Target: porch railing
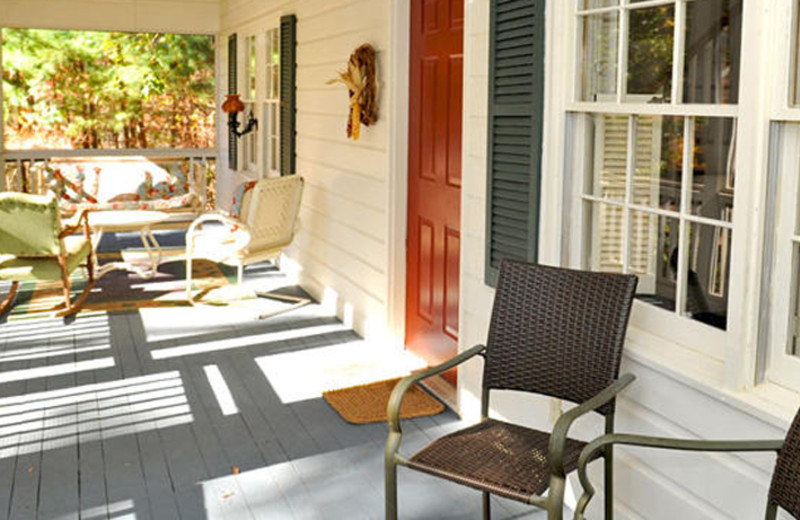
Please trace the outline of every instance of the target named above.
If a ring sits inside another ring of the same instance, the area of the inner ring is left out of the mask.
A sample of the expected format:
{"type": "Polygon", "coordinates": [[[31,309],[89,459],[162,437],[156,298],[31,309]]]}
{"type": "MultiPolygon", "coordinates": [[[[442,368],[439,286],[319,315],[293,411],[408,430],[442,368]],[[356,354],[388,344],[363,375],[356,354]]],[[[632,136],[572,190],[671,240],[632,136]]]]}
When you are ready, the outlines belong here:
{"type": "Polygon", "coordinates": [[[115,158],[121,162],[145,159],[158,165],[167,165],[188,162],[190,177],[199,181],[198,194],[205,208],[213,207],[215,201],[213,180],[215,176],[217,151],[212,148],[186,148],[182,149],[119,149],[107,150],[97,149],[4,151],[1,156],[4,161],[3,170],[0,176],[0,191],[17,191],[29,193],[43,193],[40,176],[35,174],[36,166],[53,162],[78,162],[99,159],[112,164],[115,158]]]}

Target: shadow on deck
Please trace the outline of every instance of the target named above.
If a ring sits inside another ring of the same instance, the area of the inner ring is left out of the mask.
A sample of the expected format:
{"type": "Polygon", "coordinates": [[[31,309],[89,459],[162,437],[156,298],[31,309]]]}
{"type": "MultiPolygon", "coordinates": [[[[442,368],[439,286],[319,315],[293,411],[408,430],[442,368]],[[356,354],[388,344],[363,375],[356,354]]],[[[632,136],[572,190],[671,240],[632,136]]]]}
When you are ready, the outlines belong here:
{"type": "MultiPolygon", "coordinates": [[[[399,364],[397,355],[366,342],[315,303],[259,322],[240,310],[209,306],[82,314],[69,323],[47,317],[0,323],[0,518],[135,518],[328,519],[383,518],[383,445],[387,431],[384,423],[357,426],[346,423],[319,397],[324,388],[365,372],[389,377],[399,364]]],[[[480,518],[480,493],[417,473],[400,470],[401,518],[480,518]]],[[[406,421],[405,453],[422,447],[432,439],[461,426],[458,417],[450,410],[440,415],[406,421]]],[[[286,284],[281,274],[270,266],[255,266],[246,273],[251,282],[271,290],[286,284]]],[[[520,505],[497,499],[495,518],[545,518],[520,505]]]]}

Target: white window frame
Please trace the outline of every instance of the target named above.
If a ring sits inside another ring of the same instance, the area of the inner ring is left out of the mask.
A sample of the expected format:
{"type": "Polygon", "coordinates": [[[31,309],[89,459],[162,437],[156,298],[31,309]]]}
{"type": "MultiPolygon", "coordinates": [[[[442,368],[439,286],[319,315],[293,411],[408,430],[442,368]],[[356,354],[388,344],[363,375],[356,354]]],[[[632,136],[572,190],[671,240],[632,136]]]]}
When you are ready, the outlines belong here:
{"type": "MultiPolygon", "coordinates": [[[[239,115],[240,131],[245,125],[251,112],[258,118],[257,107],[259,96],[263,89],[259,72],[260,55],[258,34],[254,32],[248,32],[241,35],[242,61],[240,85],[241,98],[245,106],[244,111],[239,115]],[[255,85],[251,85],[251,79],[255,79],[255,85]],[[251,66],[255,63],[255,69],[251,66]]],[[[257,175],[259,170],[259,157],[260,153],[259,138],[259,127],[239,138],[240,154],[242,161],[242,169],[252,175],[257,175]]]]}
{"type": "Polygon", "coordinates": [[[762,349],[766,359],[759,367],[761,380],[800,391],[800,357],[788,353],[793,334],[800,326],[796,321],[795,314],[800,296],[797,286],[800,282],[800,275],[797,271],[800,255],[794,252],[800,245],[800,151],[800,99],[792,105],[792,98],[800,70],[800,52],[794,53],[800,42],[800,2],[796,0],[775,0],[769,23],[778,30],[773,31],[769,46],[776,70],[768,119],[772,130],[770,174],[774,189],[767,197],[774,196],[772,211],[767,212],[765,233],[771,240],[765,254],[766,267],[762,291],[767,310],[762,315],[762,349]]]}
{"type": "Polygon", "coordinates": [[[262,102],[261,121],[263,126],[262,159],[262,171],[264,176],[280,176],[280,170],[280,30],[280,26],[268,27],[264,32],[263,39],[264,52],[263,65],[265,69],[262,74],[264,78],[264,86],[262,102]],[[274,77],[278,77],[277,88],[273,93],[271,81],[274,77]],[[277,48],[278,62],[274,62],[271,56],[275,53],[277,48]],[[273,49],[272,41],[278,45],[273,49]],[[274,148],[275,154],[271,153],[274,148]],[[272,34],[276,36],[273,40],[272,34]]]}
{"type": "MultiPolygon", "coordinates": [[[[593,9],[581,9],[582,0],[573,2],[574,52],[572,100],[566,107],[571,122],[580,121],[580,114],[616,114],[629,116],[627,180],[631,182],[634,166],[631,154],[634,136],[632,130],[634,116],[682,116],[688,121],[697,117],[731,118],[739,122],[743,90],[741,80],[739,104],[682,104],[687,0],[657,0],[633,3],[629,0],[620,0],[619,5],[593,9]],[[654,104],[638,102],[636,94],[628,96],[626,92],[628,33],[627,23],[631,10],[674,5],[676,20],[673,53],[672,88],[669,103],[654,104]],[[616,91],[611,100],[581,101],[582,37],[582,20],[585,16],[618,12],[616,91]]],[[[681,193],[682,209],[679,215],[657,209],[632,205],[629,192],[621,205],[625,211],[623,240],[627,241],[628,214],[631,210],[664,215],[680,219],[680,235],[686,244],[689,223],[709,224],[733,233],[734,237],[731,253],[728,320],[727,331],[719,330],[678,314],[684,304],[688,269],[688,255],[681,255],[678,270],[678,288],[675,313],[639,301],[635,301],[632,325],[719,361],[725,361],[732,343],[743,334],[745,325],[738,317],[746,284],[738,276],[748,268],[738,255],[745,246],[736,238],[747,221],[744,199],[747,195],[738,178],[734,198],[734,222],[718,221],[690,214],[690,203],[685,199],[691,196],[691,164],[684,164],[683,187],[681,193]]],[[[583,268],[590,246],[585,239],[587,202],[610,204],[606,199],[585,195],[583,173],[589,170],[591,158],[577,154],[566,167],[574,176],[571,195],[574,206],[569,242],[566,246],[570,265],[583,268]]],[[[590,149],[580,140],[585,139],[586,127],[579,122],[568,127],[576,142],[567,149],[590,149]]],[[[738,172],[748,151],[737,146],[735,163],[738,172]]],[[[743,28],[741,60],[745,60],[746,35],[743,28]]],[[[742,142],[744,132],[741,124],[737,124],[737,142],[742,142]]],[[[684,142],[691,142],[694,135],[686,135],[692,125],[685,125],[684,142]]],[[[625,273],[629,271],[629,259],[623,257],[625,273]]],[[[628,245],[623,243],[624,257],[628,256],[628,245]]]]}

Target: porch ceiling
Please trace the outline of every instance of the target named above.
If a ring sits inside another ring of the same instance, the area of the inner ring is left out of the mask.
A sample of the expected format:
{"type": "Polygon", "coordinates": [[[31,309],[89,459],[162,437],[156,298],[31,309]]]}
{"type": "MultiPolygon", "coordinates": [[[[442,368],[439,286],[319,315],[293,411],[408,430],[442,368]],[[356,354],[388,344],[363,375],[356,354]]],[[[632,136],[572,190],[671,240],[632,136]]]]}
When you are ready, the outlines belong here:
{"type": "Polygon", "coordinates": [[[7,27],[144,32],[161,32],[203,34],[217,34],[220,26],[220,0],[0,0],[0,27],[7,27]]]}

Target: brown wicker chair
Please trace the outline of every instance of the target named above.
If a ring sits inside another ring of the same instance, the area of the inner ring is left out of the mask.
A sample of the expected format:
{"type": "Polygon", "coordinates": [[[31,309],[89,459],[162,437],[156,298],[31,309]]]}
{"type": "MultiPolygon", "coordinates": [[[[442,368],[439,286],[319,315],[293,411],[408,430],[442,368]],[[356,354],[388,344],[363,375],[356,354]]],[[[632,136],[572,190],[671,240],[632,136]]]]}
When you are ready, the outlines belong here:
{"type": "MultiPolygon", "coordinates": [[[[577,418],[594,410],[605,416],[606,432],[613,432],[615,396],[634,379],[630,374],[618,378],[622,349],[637,280],[634,276],[579,271],[507,261],[501,267],[486,347],[479,345],[438,366],[405,378],[394,389],[388,406],[389,428],[385,457],[386,519],[397,518],[397,464],[482,490],[484,519],[490,517],[490,493],[547,509],[549,520],[562,519],[566,474],[577,468],[578,457],[586,443],[567,438],[568,429],[577,418]],[[415,382],[447,370],[476,355],[484,356],[481,423],[441,438],[410,458],[397,454],[402,435],[398,415],[404,392],[415,382]],[[488,418],[490,390],[514,390],[543,394],[580,404],[560,416],[551,434],[488,418]],[[549,488],[548,497],[540,496],[549,488]]],[[[610,478],[612,452],[609,448],[605,453],[610,478]]]]}
{"type": "Polygon", "coordinates": [[[610,447],[616,444],[664,449],[711,452],[737,452],[776,451],[778,455],[769,491],[765,516],[766,520],[776,520],[778,508],[783,509],[795,518],[800,518],[800,410],[799,410],[784,440],[723,441],[661,438],[640,435],[618,434],[610,434],[599,437],[586,446],[579,459],[579,474],[584,492],[579,501],[574,516],[574,520],[585,520],[584,511],[596,491],[587,476],[587,464],[598,457],[610,447]]]}

